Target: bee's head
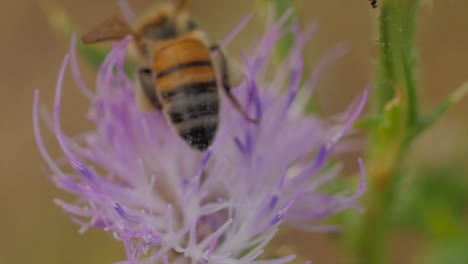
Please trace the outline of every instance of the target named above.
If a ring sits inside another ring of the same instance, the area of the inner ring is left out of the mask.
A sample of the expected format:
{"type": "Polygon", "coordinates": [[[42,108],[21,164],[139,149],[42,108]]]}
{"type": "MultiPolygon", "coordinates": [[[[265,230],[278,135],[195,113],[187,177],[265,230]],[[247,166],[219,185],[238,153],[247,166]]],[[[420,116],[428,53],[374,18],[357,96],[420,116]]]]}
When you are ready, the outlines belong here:
{"type": "Polygon", "coordinates": [[[177,37],[189,33],[199,28],[189,13],[188,8],[191,1],[185,0],[179,0],[176,4],[160,6],[150,11],[148,15],[143,17],[139,24],[137,22],[136,31],[149,41],[154,42],[176,38],[177,37]]]}

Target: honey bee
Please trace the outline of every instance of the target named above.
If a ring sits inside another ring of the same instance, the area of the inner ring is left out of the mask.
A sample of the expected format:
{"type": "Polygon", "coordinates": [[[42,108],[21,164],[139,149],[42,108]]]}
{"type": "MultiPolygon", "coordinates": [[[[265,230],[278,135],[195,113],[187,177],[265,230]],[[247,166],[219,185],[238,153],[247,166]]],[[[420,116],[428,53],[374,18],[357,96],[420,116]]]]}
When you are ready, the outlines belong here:
{"type": "Polygon", "coordinates": [[[255,119],[248,116],[237,99],[231,92],[230,63],[223,49],[217,44],[210,43],[205,33],[192,18],[187,10],[191,1],[187,0],[179,0],[173,4],[156,8],[150,12],[132,27],[120,16],[113,16],[105,20],[96,27],[82,36],[82,42],[88,44],[112,40],[118,40],[132,34],[134,49],[141,65],[136,71],[137,87],[136,92],[137,102],[142,110],[162,110],[170,124],[174,127],[179,136],[193,148],[200,151],[204,151],[214,142],[219,122],[220,97],[218,91],[218,71],[221,79],[220,83],[228,98],[233,105],[249,122],[258,123],[259,119],[255,119]],[[218,64],[213,55],[218,53],[220,59],[218,64]]]}

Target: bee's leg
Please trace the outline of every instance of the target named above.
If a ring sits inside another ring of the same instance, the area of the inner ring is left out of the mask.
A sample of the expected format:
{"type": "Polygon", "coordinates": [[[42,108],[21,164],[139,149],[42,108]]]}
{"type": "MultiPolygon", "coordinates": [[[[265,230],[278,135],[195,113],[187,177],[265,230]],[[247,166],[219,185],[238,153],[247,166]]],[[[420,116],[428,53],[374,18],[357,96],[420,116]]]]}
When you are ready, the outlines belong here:
{"type": "Polygon", "coordinates": [[[239,111],[243,117],[250,122],[254,123],[258,123],[260,121],[259,118],[253,118],[248,115],[244,110],[242,106],[235,96],[231,93],[231,88],[229,72],[229,68],[228,61],[224,52],[221,47],[217,44],[215,44],[210,47],[210,51],[214,51],[218,52],[221,58],[221,63],[220,68],[222,81],[222,85],[225,91],[228,98],[231,102],[234,107],[239,111]]]}
{"type": "Polygon", "coordinates": [[[161,110],[162,106],[157,96],[156,90],[156,86],[155,81],[152,70],[149,68],[142,67],[137,70],[136,75],[137,82],[136,86],[136,100],[139,107],[142,111],[147,112],[154,111],[154,109],[161,110]]]}

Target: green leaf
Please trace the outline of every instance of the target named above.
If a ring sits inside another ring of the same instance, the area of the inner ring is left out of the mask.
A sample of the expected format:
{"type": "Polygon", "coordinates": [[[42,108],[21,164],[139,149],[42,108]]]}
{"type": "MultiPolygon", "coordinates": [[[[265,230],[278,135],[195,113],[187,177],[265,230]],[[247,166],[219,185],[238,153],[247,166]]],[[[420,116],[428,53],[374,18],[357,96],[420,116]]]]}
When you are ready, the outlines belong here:
{"type": "Polygon", "coordinates": [[[356,121],[354,126],[357,128],[371,130],[376,129],[379,127],[385,127],[389,125],[386,119],[380,116],[371,116],[367,117],[361,118],[356,121]]]}
{"type": "Polygon", "coordinates": [[[408,140],[412,140],[428,129],[430,127],[437,121],[449,110],[468,94],[468,81],[466,81],[449,96],[437,107],[431,112],[422,118],[420,121],[410,132],[408,136],[408,140]]]}

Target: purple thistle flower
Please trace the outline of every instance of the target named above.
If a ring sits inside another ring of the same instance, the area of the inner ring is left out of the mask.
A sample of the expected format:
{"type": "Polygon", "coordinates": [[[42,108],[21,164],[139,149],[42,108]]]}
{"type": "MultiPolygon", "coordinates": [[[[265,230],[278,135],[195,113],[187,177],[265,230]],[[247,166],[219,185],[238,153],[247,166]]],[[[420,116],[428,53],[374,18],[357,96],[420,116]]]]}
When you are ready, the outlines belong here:
{"type": "MultiPolygon", "coordinates": [[[[250,114],[262,115],[261,124],[248,123],[223,97],[221,111],[221,121],[217,138],[205,154],[192,150],[177,135],[160,112],[141,113],[135,104],[133,83],[123,71],[124,57],[129,38],[115,45],[99,70],[95,94],[90,90],[82,79],[76,63],[75,39],[72,40],[71,51],[65,58],[60,71],[51,126],[66,157],[65,162],[52,159],[45,148],[40,131],[38,114],[39,92],[35,93],[33,116],[35,134],[39,149],[49,166],[53,180],[59,188],[77,196],[76,202],[55,201],[73,220],[82,226],[82,231],[91,228],[100,228],[111,233],[124,244],[128,260],[120,263],[214,263],[218,264],[251,263],[273,264],[291,262],[295,256],[259,261],[264,249],[283,225],[310,231],[326,231],[334,228],[313,223],[355,205],[357,199],[365,190],[363,166],[360,160],[361,180],[358,189],[348,196],[323,192],[319,188],[339,174],[339,165],[324,168],[331,155],[339,148],[346,148],[346,142],[338,142],[346,134],[362,110],[367,98],[367,89],[341,117],[341,122],[332,124],[321,120],[315,115],[304,115],[304,107],[331,55],[310,74],[310,78],[300,87],[303,73],[302,50],[314,31],[313,27],[303,33],[296,25],[283,30],[288,13],[273,23],[249,55],[244,55],[245,82],[233,91],[250,114]],[[67,65],[71,65],[73,75],[78,86],[91,102],[89,119],[95,123],[96,129],[78,138],[67,137],[62,131],[60,123],[62,83],[67,65]],[[274,45],[287,31],[295,34],[295,46],[272,80],[267,78],[265,72],[274,45]],[[289,77],[288,85],[283,85],[289,77]],[[70,165],[74,170],[66,170],[70,165]]],[[[225,47],[248,19],[248,17],[222,43],[225,47]]]]}

